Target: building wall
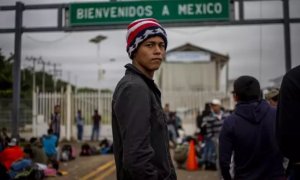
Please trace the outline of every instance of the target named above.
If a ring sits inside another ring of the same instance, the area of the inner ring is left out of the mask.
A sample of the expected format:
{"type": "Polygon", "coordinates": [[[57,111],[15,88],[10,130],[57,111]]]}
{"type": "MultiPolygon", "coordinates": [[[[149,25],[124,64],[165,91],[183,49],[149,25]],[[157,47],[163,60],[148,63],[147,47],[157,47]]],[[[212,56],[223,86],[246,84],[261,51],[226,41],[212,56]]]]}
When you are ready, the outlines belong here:
{"type": "Polygon", "coordinates": [[[216,67],[215,62],[205,62],[199,63],[201,62],[189,63],[174,62],[170,63],[163,63],[160,69],[156,74],[156,82],[161,90],[164,91],[217,91],[216,85],[220,82],[216,82],[216,67]]]}

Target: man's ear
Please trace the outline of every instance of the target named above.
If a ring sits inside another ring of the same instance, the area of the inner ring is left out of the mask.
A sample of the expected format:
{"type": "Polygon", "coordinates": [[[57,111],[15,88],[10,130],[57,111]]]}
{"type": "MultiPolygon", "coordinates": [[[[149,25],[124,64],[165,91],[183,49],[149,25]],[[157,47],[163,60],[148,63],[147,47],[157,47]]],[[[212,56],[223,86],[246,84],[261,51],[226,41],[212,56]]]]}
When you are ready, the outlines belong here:
{"type": "Polygon", "coordinates": [[[235,94],[233,94],[233,98],[235,102],[238,102],[239,101],[239,97],[235,94]]]}

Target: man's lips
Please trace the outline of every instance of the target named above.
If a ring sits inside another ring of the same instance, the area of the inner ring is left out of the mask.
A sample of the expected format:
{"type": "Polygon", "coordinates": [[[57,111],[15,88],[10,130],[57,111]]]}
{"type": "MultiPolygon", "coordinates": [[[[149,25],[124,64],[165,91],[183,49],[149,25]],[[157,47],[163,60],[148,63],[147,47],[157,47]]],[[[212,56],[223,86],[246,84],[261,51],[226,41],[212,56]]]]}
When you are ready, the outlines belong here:
{"type": "Polygon", "coordinates": [[[150,60],[155,61],[162,61],[162,58],[153,58],[150,60]]]}

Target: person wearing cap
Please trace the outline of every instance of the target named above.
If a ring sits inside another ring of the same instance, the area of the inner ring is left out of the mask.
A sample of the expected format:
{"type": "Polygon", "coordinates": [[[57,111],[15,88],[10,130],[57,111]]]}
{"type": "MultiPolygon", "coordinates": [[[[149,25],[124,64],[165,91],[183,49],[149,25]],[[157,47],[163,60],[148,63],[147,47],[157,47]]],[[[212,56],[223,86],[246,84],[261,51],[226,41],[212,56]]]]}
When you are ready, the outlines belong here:
{"type": "Polygon", "coordinates": [[[128,25],[127,40],[127,52],[133,63],[125,65],[126,71],[124,77],[120,80],[115,89],[112,102],[112,113],[113,145],[118,180],[129,180],[133,179],[140,180],[173,180],[177,179],[174,167],[170,156],[168,132],[164,112],[161,105],[161,94],[153,79],[154,73],[160,66],[165,57],[167,45],[167,37],[166,32],[156,19],[148,18],[134,21],[128,25]]]}
{"type": "Polygon", "coordinates": [[[290,179],[296,180],[300,179],[300,144],[299,146],[300,138],[300,120],[299,116],[300,110],[300,66],[296,66],[285,74],[283,78],[280,90],[279,105],[278,103],[276,126],[276,131],[277,139],[280,149],[284,156],[289,159],[289,167],[288,174],[290,177],[290,179]]]}
{"type": "Polygon", "coordinates": [[[24,153],[20,146],[18,146],[17,140],[16,138],[12,138],[10,142],[8,143],[8,147],[5,148],[0,154],[0,163],[1,163],[5,166],[7,171],[9,170],[13,162],[17,161],[18,160],[23,158],[24,157],[24,153]]]}
{"type": "Polygon", "coordinates": [[[234,112],[224,121],[221,132],[219,141],[220,163],[221,170],[224,180],[239,179],[245,180],[262,179],[284,179],[283,158],[276,143],[275,132],[275,128],[276,110],[269,105],[266,101],[261,98],[261,90],[258,80],[250,76],[242,76],[235,80],[234,85],[233,97],[237,103],[234,112]],[[230,165],[232,156],[233,156],[234,170],[234,177],[231,177],[230,172],[230,165]]]}
{"type": "Polygon", "coordinates": [[[266,99],[271,106],[271,107],[276,108],[277,108],[279,96],[279,90],[276,88],[272,88],[265,96],[266,99]]]}
{"type": "Polygon", "coordinates": [[[218,155],[217,151],[218,145],[218,139],[224,119],[229,115],[223,111],[222,112],[221,105],[221,101],[218,99],[213,99],[210,104],[211,111],[209,115],[203,118],[202,128],[206,130],[206,132],[204,136],[204,141],[205,145],[203,151],[203,159],[206,171],[207,170],[217,170],[217,165],[218,167],[217,161],[218,155]]]}

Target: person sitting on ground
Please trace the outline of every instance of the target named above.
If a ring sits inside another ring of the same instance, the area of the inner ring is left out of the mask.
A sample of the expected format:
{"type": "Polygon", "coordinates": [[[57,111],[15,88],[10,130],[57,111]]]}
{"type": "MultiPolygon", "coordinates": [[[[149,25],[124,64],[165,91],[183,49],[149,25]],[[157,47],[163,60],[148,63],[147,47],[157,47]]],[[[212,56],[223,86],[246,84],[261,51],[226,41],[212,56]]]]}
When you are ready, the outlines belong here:
{"type": "Polygon", "coordinates": [[[24,157],[24,154],[20,146],[18,146],[17,140],[16,138],[12,138],[10,142],[8,143],[8,147],[3,150],[0,154],[0,161],[6,168],[8,171],[10,168],[12,163],[24,157]]]}
{"type": "Polygon", "coordinates": [[[37,163],[46,164],[47,164],[47,156],[44,150],[43,151],[43,146],[41,142],[36,138],[31,138],[30,141],[30,143],[33,155],[32,158],[33,162],[37,163]]]}
{"type": "Polygon", "coordinates": [[[100,141],[99,145],[100,149],[100,153],[103,154],[108,154],[113,153],[113,145],[112,141],[111,141],[106,138],[104,138],[104,139],[100,141]]]}
{"type": "Polygon", "coordinates": [[[43,142],[43,148],[48,158],[48,159],[52,160],[50,159],[56,159],[57,153],[56,148],[56,144],[58,139],[56,138],[58,137],[53,134],[53,130],[52,129],[48,129],[48,135],[43,137],[42,144],[43,142]]]}

